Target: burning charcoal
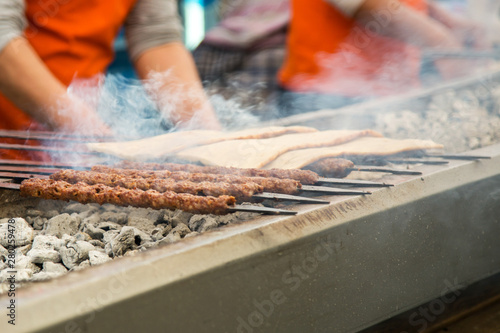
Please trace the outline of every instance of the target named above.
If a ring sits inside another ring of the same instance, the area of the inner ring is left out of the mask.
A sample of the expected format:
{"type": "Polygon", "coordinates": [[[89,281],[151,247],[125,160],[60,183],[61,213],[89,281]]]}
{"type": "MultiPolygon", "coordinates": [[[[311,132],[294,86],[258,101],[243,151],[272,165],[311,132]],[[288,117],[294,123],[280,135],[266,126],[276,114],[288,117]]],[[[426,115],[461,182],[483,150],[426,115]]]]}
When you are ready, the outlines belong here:
{"type": "Polygon", "coordinates": [[[144,232],[143,232],[137,228],[129,226],[124,226],[126,227],[123,227],[121,232],[123,232],[127,230],[132,230],[134,234],[135,242],[135,243],[137,246],[142,245],[146,242],[148,242],[152,241],[151,237],[147,234],[144,232]]]}
{"type": "Polygon", "coordinates": [[[167,235],[172,229],[172,226],[170,225],[158,225],[151,233],[151,238],[155,241],[157,241],[161,239],[167,235]]]}
{"type": "Polygon", "coordinates": [[[44,212],[40,210],[36,209],[27,209],[26,214],[27,216],[32,217],[38,217],[44,215],[44,212]]]}
{"type": "Polygon", "coordinates": [[[77,266],[84,261],[88,259],[89,252],[95,249],[93,245],[87,242],[83,241],[72,242],[67,244],[66,247],[61,248],[60,255],[61,253],[61,258],[63,263],[68,269],[72,269],[77,266]]]}
{"type": "Polygon", "coordinates": [[[252,219],[258,216],[259,215],[255,213],[245,212],[237,212],[234,214],[237,219],[241,221],[244,221],[252,219]]]}
{"type": "Polygon", "coordinates": [[[90,262],[88,259],[82,262],[77,266],[76,266],[71,270],[75,271],[84,269],[90,267],[90,262]]]}
{"type": "Polygon", "coordinates": [[[101,222],[103,223],[99,223],[96,227],[105,231],[115,230],[119,230],[123,227],[122,226],[116,223],[110,222],[101,222]]]}
{"type": "Polygon", "coordinates": [[[65,246],[70,243],[73,242],[77,241],[76,240],[74,237],[67,234],[64,234],[61,239],[63,243],[64,247],[65,246]]]}
{"type": "Polygon", "coordinates": [[[29,244],[24,246],[16,248],[15,251],[16,255],[27,255],[27,253],[31,250],[32,246],[33,245],[29,244]]]}
{"type": "Polygon", "coordinates": [[[100,220],[105,221],[111,222],[123,225],[127,223],[127,214],[125,213],[107,211],[100,214],[100,220]]]}
{"type": "Polygon", "coordinates": [[[34,235],[33,230],[27,222],[22,218],[14,218],[15,222],[13,224],[9,224],[7,219],[3,219],[7,223],[0,224],[0,245],[7,247],[12,244],[9,244],[9,225],[11,226],[10,229],[14,228],[15,247],[23,246],[29,244],[33,239],[34,235]]]}
{"type": "Polygon", "coordinates": [[[98,224],[101,220],[100,214],[96,213],[95,213],[91,215],[90,216],[83,219],[83,223],[86,225],[94,225],[98,224]]]}
{"type": "Polygon", "coordinates": [[[85,204],[77,203],[73,203],[68,205],[64,208],[63,212],[69,214],[76,213],[78,214],[86,212],[96,212],[98,209],[94,207],[85,204]]]}
{"type": "Polygon", "coordinates": [[[89,235],[92,239],[98,240],[103,239],[103,235],[105,231],[102,229],[94,227],[92,224],[85,224],[82,231],[89,235]]]}
{"type": "Polygon", "coordinates": [[[123,255],[126,257],[130,257],[134,256],[140,252],[139,250],[131,250],[133,251],[129,251],[123,255]]]}
{"type": "Polygon", "coordinates": [[[203,215],[195,215],[190,219],[189,224],[189,228],[193,231],[203,232],[209,230],[216,228],[218,225],[217,219],[211,216],[203,215]]]}
{"type": "Polygon", "coordinates": [[[188,234],[192,232],[191,231],[186,224],[182,223],[180,223],[174,228],[173,228],[171,232],[175,232],[179,233],[180,237],[182,238],[188,234]]]}
{"type": "Polygon", "coordinates": [[[65,244],[64,240],[58,238],[54,236],[48,235],[39,235],[34,238],[32,246],[32,249],[50,249],[54,250],[59,251],[61,247],[63,247],[65,244]]]}
{"type": "Polygon", "coordinates": [[[17,270],[28,269],[35,273],[39,271],[40,271],[40,267],[39,267],[31,262],[30,258],[27,256],[19,255],[21,256],[17,256],[16,259],[15,267],[17,270]]]}
{"type": "Polygon", "coordinates": [[[200,227],[198,230],[198,232],[202,233],[203,232],[217,228],[219,224],[217,220],[214,218],[210,218],[210,217],[206,219],[206,220],[200,227]]]}
{"type": "Polygon", "coordinates": [[[106,232],[103,234],[103,242],[106,243],[106,244],[111,242],[120,232],[121,231],[115,230],[111,230],[106,232]]]}
{"type": "Polygon", "coordinates": [[[200,234],[200,233],[195,231],[193,232],[192,232],[186,235],[184,238],[190,238],[196,236],[200,234]]]}
{"type": "Polygon", "coordinates": [[[238,220],[237,216],[234,214],[227,214],[229,215],[218,216],[217,218],[220,225],[227,225],[233,223],[238,220]]]}
{"type": "Polygon", "coordinates": [[[92,239],[88,234],[80,231],[74,236],[77,241],[87,241],[87,242],[92,239]]]}
{"type": "Polygon", "coordinates": [[[102,252],[98,251],[90,251],[89,254],[89,261],[91,266],[93,266],[101,264],[111,260],[111,258],[106,254],[102,252]]]}
{"type": "Polygon", "coordinates": [[[178,212],[176,211],[169,210],[163,209],[165,210],[160,210],[161,214],[161,216],[159,220],[157,222],[158,224],[162,223],[167,223],[167,224],[171,223],[172,219],[175,215],[178,212]]]}
{"type": "MultiPolygon", "coordinates": [[[[19,282],[23,282],[31,280],[33,276],[33,271],[30,269],[17,269],[16,272],[16,283],[19,282]]],[[[0,283],[4,284],[11,275],[8,270],[4,270],[0,272],[0,283]]]]}
{"type": "Polygon", "coordinates": [[[160,220],[160,214],[162,213],[156,210],[148,209],[143,209],[139,208],[131,211],[128,217],[127,225],[131,226],[136,227],[147,232],[151,232],[154,228],[156,223],[160,220]]]}
{"type": "Polygon", "coordinates": [[[179,224],[182,223],[186,225],[190,225],[189,224],[190,219],[194,216],[192,215],[194,214],[188,213],[180,210],[176,210],[174,214],[171,221],[172,226],[175,227],[179,224]]]}
{"type": "Polygon", "coordinates": [[[33,221],[32,217],[28,216],[26,216],[25,219],[27,223],[31,226],[33,226],[33,221]]]}
{"type": "MultiPolygon", "coordinates": [[[[134,231],[131,227],[126,229],[124,227],[121,232],[108,243],[110,244],[106,244],[105,249],[110,256],[110,254],[114,257],[120,256],[124,254],[128,251],[133,249],[137,246],[134,231]]],[[[106,240],[106,235],[105,238],[106,240]]]]}
{"type": "Polygon", "coordinates": [[[169,234],[158,242],[159,245],[161,245],[173,243],[179,241],[181,238],[179,233],[175,232],[170,232],[169,234]]]}
{"type": "Polygon", "coordinates": [[[34,230],[42,230],[45,224],[48,220],[47,218],[43,218],[43,217],[38,216],[33,218],[32,219],[33,224],[32,225],[34,230]]]}
{"type": "Polygon", "coordinates": [[[1,245],[0,246],[0,261],[5,260],[5,257],[6,259],[9,253],[9,251],[1,245]]]}
{"type": "Polygon", "coordinates": [[[139,251],[144,251],[151,248],[158,246],[158,244],[154,242],[146,242],[139,247],[139,251]]]}
{"type": "Polygon", "coordinates": [[[48,262],[52,262],[56,263],[61,261],[61,257],[59,253],[55,250],[47,249],[33,249],[29,251],[27,255],[32,263],[39,263],[37,264],[48,262]]]}
{"type": "Polygon", "coordinates": [[[63,274],[67,272],[68,271],[66,268],[66,267],[59,263],[48,262],[44,262],[42,272],[51,273],[61,273],[63,274]]]}
{"type": "Polygon", "coordinates": [[[154,240],[152,241],[157,241],[163,238],[162,231],[163,233],[163,228],[158,228],[158,227],[154,229],[153,230],[151,233],[151,238],[154,240]]]}
{"type": "Polygon", "coordinates": [[[44,262],[43,265],[43,269],[42,271],[38,273],[33,275],[32,281],[42,281],[47,280],[61,276],[67,273],[69,271],[61,264],[49,262],[44,262]]]}
{"type": "Polygon", "coordinates": [[[55,216],[48,220],[46,225],[45,234],[48,235],[53,235],[61,238],[63,234],[73,235],[77,233],[78,229],[81,219],[76,215],[71,216],[66,213],[55,216]]]}
{"type": "Polygon", "coordinates": [[[115,205],[106,203],[100,206],[101,210],[105,211],[106,212],[117,212],[119,211],[119,207],[115,205]]]}
{"type": "Polygon", "coordinates": [[[42,272],[38,272],[40,273],[33,274],[33,275],[30,280],[30,281],[37,282],[49,280],[60,276],[63,274],[57,273],[52,273],[42,272]]]}
{"type": "Polygon", "coordinates": [[[44,216],[45,218],[50,219],[59,215],[61,214],[56,210],[50,210],[46,212],[45,211],[44,216]]]}
{"type": "Polygon", "coordinates": [[[86,219],[95,214],[95,211],[87,210],[89,211],[87,211],[80,213],[76,214],[81,218],[82,222],[85,218],[86,219]]]}
{"type": "Polygon", "coordinates": [[[159,214],[159,218],[156,224],[169,224],[174,214],[174,211],[167,209],[161,209],[157,211],[161,214],[159,214]]]}
{"type": "Polygon", "coordinates": [[[101,248],[104,249],[105,245],[102,241],[93,239],[88,242],[97,248],[101,248]]]}

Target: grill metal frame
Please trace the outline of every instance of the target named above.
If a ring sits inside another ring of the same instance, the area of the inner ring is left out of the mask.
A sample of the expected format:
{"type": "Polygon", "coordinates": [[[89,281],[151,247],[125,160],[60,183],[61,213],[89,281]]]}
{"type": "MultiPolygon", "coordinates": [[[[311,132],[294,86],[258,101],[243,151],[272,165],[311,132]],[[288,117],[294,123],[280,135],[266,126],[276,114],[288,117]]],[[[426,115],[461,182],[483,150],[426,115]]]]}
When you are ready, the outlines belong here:
{"type": "MultiPolygon", "coordinates": [[[[373,188],[371,196],[343,197],[327,197],[332,203],[327,206],[305,205],[289,206],[300,213],[295,216],[262,216],[250,221],[226,227],[132,257],[127,257],[18,290],[16,296],[19,317],[15,328],[20,332],[62,332],[156,331],[189,332],[207,331],[228,332],[264,332],[355,332],[434,299],[441,299],[451,286],[462,288],[500,272],[500,143],[468,153],[483,156],[491,156],[490,160],[470,161],[453,160],[447,165],[416,165],[411,168],[423,172],[423,176],[403,176],[385,175],[379,180],[396,186],[385,188],[373,188]]],[[[412,107],[416,109],[427,104],[431,96],[449,89],[459,89],[500,81],[500,70],[407,95],[353,106],[336,111],[322,111],[281,120],[277,125],[297,124],[333,128],[338,124],[349,125],[349,119],[375,111],[412,107]]],[[[8,190],[0,190],[0,202],[14,205],[20,198],[8,190]]],[[[4,294],[0,299],[0,308],[6,307],[9,300],[4,294]]],[[[0,324],[0,332],[8,329],[4,319],[0,324]]],[[[360,127],[370,127],[370,118],[365,123],[355,124],[360,127]]]]}
{"type": "MultiPolygon", "coordinates": [[[[500,245],[498,241],[500,208],[500,144],[473,152],[492,159],[477,161],[451,161],[448,166],[424,165],[414,167],[423,172],[422,176],[384,176],[383,180],[397,185],[390,188],[374,189],[371,196],[342,198],[336,197],[329,206],[297,205],[298,215],[290,217],[262,217],[240,224],[227,227],[133,257],[126,257],[51,281],[37,284],[19,290],[17,296],[19,318],[17,327],[20,331],[61,332],[69,328],[92,332],[127,331],[237,331],[239,325],[248,325],[253,331],[300,332],[308,331],[355,332],[441,295],[448,282],[467,285],[500,272],[500,245]],[[268,305],[271,300],[279,300],[268,317],[258,307],[268,305]],[[305,264],[309,271],[292,272],[305,264]]],[[[0,308],[6,306],[8,300],[4,295],[0,300],[0,308]]]]}

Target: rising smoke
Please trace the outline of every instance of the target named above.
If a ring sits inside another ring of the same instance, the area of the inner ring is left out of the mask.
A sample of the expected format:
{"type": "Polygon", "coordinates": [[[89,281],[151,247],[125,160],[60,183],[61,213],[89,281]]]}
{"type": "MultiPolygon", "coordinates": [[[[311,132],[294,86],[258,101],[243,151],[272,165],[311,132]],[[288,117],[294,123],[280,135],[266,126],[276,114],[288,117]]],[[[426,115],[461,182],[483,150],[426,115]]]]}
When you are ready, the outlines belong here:
{"type": "MultiPolygon", "coordinates": [[[[163,134],[177,130],[176,126],[172,121],[175,117],[176,108],[185,100],[197,98],[189,88],[173,84],[166,90],[164,86],[170,72],[153,74],[150,79],[142,81],[112,74],[101,76],[87,80],[80,79],[74,80],[68,89],[68,93],[82,101],[88,106],[96,110],[105,123],[110,126],[117,138],[133,138],[148,137],[163,134]]],[[[225,98],[218,94],[212,94],[209,98],[222,124],[225,129],[235,129],[239,127],[248,127],[255,126],[258,122],[258,118],[250,114],[247,109],[242,107],[237,99],[225,98]]],[[[189,130],[197,125],[196,113],[191,122],[182,126],[182,130],[189,130]]],[[[85,134],[85,128],[80,131],[85,134]]]]}

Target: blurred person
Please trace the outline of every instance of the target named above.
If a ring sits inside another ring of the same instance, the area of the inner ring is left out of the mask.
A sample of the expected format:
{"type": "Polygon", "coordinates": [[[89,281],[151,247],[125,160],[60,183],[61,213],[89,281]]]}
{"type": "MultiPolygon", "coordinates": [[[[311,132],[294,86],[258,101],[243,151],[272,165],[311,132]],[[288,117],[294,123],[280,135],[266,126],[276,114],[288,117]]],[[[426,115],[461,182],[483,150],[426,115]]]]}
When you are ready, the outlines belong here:
{"type": "Polygon", "coordinates": [[[166,107],[167,95],[173,92],[179,94],[189,91],[189,98],[181,99],[168,118],[180,127],[188,125],[200,128],[220,129],[220,125],[204,93],[192,58],[181,42],[182,29],[175,0],[108,0],[104,1],[66,0],[0,0],[0,129],[18,130],[41,129],[96,135],[110,134],[110,130],[93,108],[68,93],[67,88],[74,79],[90,79],[104,73],[113,59],[113,43],[121,27],[125,26],[130,57],[140,78],[145,79],[166,72],[170,74],[161,76],[158,89],[153,97],[161,113],[166,107]]]}
{"type": "MultiPolygon", "coordinates": [[[[327,108],[336,108],[372,98],[396,94],[420,87],[421,53],[422,49],[447,50],[460,50],[466,47],[484,48],[488,46],[480,34],[481,30],[470,21],[450,14],[431,1],[416,0],[291,0],[292,14],[287,45],[287,56],[278,76],[284,91],[280,99],[282,116],[327,108]]],[[[441,59],[434,62],[443,79],[451,79],[464,74],[470,68],[457,60],[441,59]]]]}
{"type": "Polygon", "coordinates": [[[268,115],[268,105],[279,88],[277,73],[283,62],[285,51],[287,29],[290,18],[289,0],[223,0],[219,3],[221,20],[217,25],[208,31],[203,41],[193,53],[197,67],[203,82],[210,91],[238,101],[255,114],[262,116],[268,115]]]}

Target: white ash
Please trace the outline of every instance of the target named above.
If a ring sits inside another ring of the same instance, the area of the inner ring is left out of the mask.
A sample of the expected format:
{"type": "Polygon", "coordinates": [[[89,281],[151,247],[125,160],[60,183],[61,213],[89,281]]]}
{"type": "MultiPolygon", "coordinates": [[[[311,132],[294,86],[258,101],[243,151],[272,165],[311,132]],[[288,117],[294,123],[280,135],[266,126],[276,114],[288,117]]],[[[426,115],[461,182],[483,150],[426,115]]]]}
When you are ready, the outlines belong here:
{"type": "MultiPolygon", "coordinates": [[[[15,223],[10,226],[14,228],[14,238],[16,247],[23,246],[27,244],[30,244],[34,236],[34,232],[30,225],[22,218],[15,218],[15,223]]],[[[0,244],[4,247],[9,247],[9,219],[4,219],[0,221],[0,244]]]]}
{"type": "Polygon", "coordinates": [[[66,213],[62,213],[64,214],[57,215],[49,219],[43,229],[46,235],[53,235],[61,238],[63,234],[73,235],[77,233],[81,220],[81,218],[77,215],[70,215],[66,213]]]}
{"type": "Polygon", "coordinates": [[[94,250],[89,252],[89,261],[91,266],[99,265],[111,260],[111,259],[106,253],[99,251],[94,250]]]}
{"type": "MultiPolygon", "coordinates": [[[[18,272],[17,281],[22,285],[29,282],[43,281],[61,276],[68,272],[102,264],[121,256],[131,256],[155,247],[180,241],[184,238],[191,238],[203,232],[228,224],[253,218],[256,214],[236,213],[223,216],[203,215],[195,215],[181,211],[161,210],[116,206],[107,204],[102,206],[95,204],[66,203],[57,201],[41,200],[37,206],[23,209],[24,214],[16,220],[16,268],[18,272]]],[[[0,219],[0,253],[0,280],[8,278],[7,269],[8,246],[4,229],[9,219],[0,219]]],[[[6,291],[0,286],[0,294],[6,291]]]]}
{"type": "Polygon", "coordinates": [[[445,146],[446,152],[453,153],[468,151],[490,145],[500,141],[500,84],[491,82],[471,89],[457,90],[449,90],[435,95],[431,99],[425,110],[401,110],[379,113],[376,117],[375,129],[381,132],[386,136],[397,139],[413,138],[418,139],[430,139],[445,146]]]}
{"type": "Polygon", "coordinates": [[[58,263],[46,262],[43,265],[43,267],[42,272],[51,273],[65,273],[67,272],[67,268],[61,264],[58,263]]]}
{"type": "Polygon", "coordinates": [[[56,263],[61,262],[61,257],[58,251],[49,249],[31,249],[27,254],[28,257],[32,263],[39,264],[50,262],[56,263]]]}
{"type": "Polygon", "coordinates": [[[64,247],[60,251],[61,259],[64,265],[69,269],[73,269],[78,266],[82,263],[89,258],[89,252],[95,249],[93,245],[85,241],[76,241],[74,242],[70,242],[64,247]]]}

